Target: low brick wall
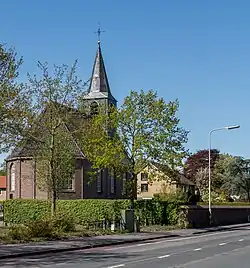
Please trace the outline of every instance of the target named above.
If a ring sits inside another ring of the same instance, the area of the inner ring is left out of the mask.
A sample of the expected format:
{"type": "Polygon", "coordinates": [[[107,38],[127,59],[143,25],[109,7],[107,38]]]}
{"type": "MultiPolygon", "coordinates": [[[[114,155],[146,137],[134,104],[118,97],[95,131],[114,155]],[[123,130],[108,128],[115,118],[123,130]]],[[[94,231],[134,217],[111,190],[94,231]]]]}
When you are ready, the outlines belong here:
{"type": "MultiPolygon", "coordinates": [[[[245,223],[249,222],[250,218],[250,206],[216,206],[216,205],[211,207],[212,211],[213,219],[213,225],[216,226],[235,224],[245,223]]],[[[208,206],[206,205],[201,206],[197,205],[190,205],[188,211],[188,220],[191,226],[195,228],[200,227],[208,227],[209,225],[209,219],[208,206]]]]}

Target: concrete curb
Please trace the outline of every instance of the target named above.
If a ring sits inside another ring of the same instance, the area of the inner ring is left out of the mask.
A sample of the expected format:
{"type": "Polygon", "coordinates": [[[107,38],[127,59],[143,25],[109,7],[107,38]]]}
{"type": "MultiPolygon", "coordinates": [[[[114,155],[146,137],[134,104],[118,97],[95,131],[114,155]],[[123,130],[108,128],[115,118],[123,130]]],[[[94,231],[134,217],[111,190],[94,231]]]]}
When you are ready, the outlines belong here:
{"type": "Polygon", "coordinates": [[[103,247],[116,245],[129,244],[141,242],[145,242],[154,240],[158,240],[166,238],[177,237],[180,235],[161,235],[163,236],[156,237],[128,240],[127,242],[126,240],[120,241],[108,242],[110,243],[97,244],[82,246],[75,246],[66,248],[52,249],[48,249],[37,251],[30,251],[19,253],[11,253],[4,255],[0,256],[0,261],[4,259],[10,259],[15,258],[32,256],[39,255],[44,255],[53,253],[68,252],[73,251],[90,249],[95,248],[101,248],[103,247]]]}
{"type": "MultiPolygon", "coordinates": [[[[141,242],[146,242],[148,241],[164,239],[165,238],[180,237],[180,235],[176,234],[171,234],[167,235],[162,235],[157,237],[143,238],[138,239],[117,241],[100,244],[96,244],[83,246],[76,246],[63,248],[53,249],[48,249],[37,251],[30,251],[18,253],[11,253],[1,256],[0,254],[0,261],[4,259],[9,259],[23,257],[39,255],[44,255],[54,253],[67,252],[80,250],[84,250],[94,248],[102,248],[102,247],[126,244],[129,244],[141,242]]],[[[219,232],[223,231],[236,229],[242,227],[250,227],[250,223],[248,224],[244,223],[246,224],[230,226],[224,226],[212,229],[210,229],[199,231],[191,232],[186,235],[183,236],[185,237],[191,237],[196,235],[215,232],[219,232]]]]}

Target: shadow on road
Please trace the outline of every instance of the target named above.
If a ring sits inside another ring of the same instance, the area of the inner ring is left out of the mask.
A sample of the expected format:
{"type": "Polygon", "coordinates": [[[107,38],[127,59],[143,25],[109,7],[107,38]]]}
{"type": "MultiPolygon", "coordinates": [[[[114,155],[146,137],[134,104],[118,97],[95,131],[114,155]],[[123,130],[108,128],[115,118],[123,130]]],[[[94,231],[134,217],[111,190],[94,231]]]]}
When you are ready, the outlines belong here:
{"type": "Polygon", "coordinates": [[[139,254],[112,253],[108,252],[86,252],[82,250],[72,252],[60,253],[48,255],[41,255],[11,259],[0,260],[0,267],[17,267],[21,268],[28,267],[42,267],[46,266],[51,267],[62,264],[68,267],[75,267],[74,264],[82,265],[78,267],[95,267],[104,266],[111,262],[119,262],[126,261],[126,259],[133,257],[139,257],[139,254]]]}

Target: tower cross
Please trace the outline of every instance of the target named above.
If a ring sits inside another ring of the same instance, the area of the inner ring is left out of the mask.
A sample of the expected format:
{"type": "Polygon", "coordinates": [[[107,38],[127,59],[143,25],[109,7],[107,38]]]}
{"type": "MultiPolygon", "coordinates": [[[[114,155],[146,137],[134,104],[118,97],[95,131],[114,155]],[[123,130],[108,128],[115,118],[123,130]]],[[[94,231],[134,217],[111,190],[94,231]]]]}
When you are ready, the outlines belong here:
{"type": "Polygon", "coordinates": [[[101,33],[102,33],[106,32],[102,30],[101,29],[100,23],[98,23],[98,28],[96,32],[93,33],[97,34],[98,38],[98,43],[100,43],[100,39],[101,33]]]}

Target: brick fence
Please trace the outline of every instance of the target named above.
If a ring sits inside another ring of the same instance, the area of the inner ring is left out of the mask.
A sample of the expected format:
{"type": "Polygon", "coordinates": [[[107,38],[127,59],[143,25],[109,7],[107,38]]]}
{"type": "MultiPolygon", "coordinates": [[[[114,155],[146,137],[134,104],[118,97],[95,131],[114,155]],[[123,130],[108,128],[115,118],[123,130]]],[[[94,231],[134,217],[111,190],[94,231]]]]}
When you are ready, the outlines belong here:
{"type": "MultiPolygon", "coordinates": [[[[212,206],[213,225],[215,226],[235,224],[246,223],[250,221],[250,206],[212,206]]],[[[209,223],[209,219],[208,206],[206,205],[190,205],[188,211],[188,220],[192,227],[196,228],[199,227],[208,227],[209,223]]]]}

